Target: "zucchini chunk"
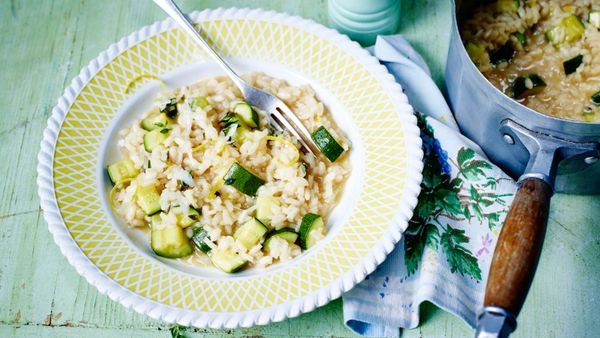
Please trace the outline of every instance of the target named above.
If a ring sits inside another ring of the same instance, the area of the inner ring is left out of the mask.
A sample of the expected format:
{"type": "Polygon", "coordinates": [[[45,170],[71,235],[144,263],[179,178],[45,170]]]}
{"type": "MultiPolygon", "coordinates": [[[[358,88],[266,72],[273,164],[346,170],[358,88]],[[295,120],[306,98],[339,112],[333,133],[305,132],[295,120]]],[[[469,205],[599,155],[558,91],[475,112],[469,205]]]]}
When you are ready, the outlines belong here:
{"type": "Polygon", "coordinates": [[[313,132],[311,136],[313,140],[316,144],[319,149],[331,162],[334,162],[344,151],[343,147],[339,144],[327,130],[325,127],[322,126],[313,132]]]}
{"type": "Polygon", "coordinates": [[[319,240],[325,236],[326,232],[325,226],[322,217],[316,214],[308,213],[303,218],[300,227],[300,246],[304,249],[308,249],[316,244],[319,240]]]}
{"type": "Polygon", "coordinates": [[[544,81],[539,75],[535,74],[531,74],[527,76],[521,76],[515,79],[512,85],[512,94],[513,98],[519,99],[533,94],[536,94],[542,91],[546,85],[544,81]]]}
{"type": "Polygon", "coordinates": [[[207,231],[204,228],[200,227],[199,228],[195,228],[193,231],[193,235],[191,239],[193,244],[201,251],[204,253],[208,253],[211,251],[211,247],[207,244],[206,245],[206,241],[211,241],[207,231]]]}
{"type": "Polygon", "coordinates": [[[169,258],[180,258],[192,255],[193,249],[183,229],[177,226],[163,226],[161,223],[162,219],[161,214],[158,214],[151,217],[151,248],[158,256],[169,258]]]}
{"type": "Polygon", "coordinates": [[[262,195],[258,194],[256,201],[256,218],[264,224],[270,224],[272,218],[274,213],[274,208],[280,205],[280,202],[278,198],[273,196],[267,195],[262,195]]]}
{"type": "Polygon", "coordinates": [[[107,167],[108,174],[113,184],[115,184],[125,179],[132,178],[136,177],[139,173],[139,169],[135,168],[135,164],[129,159],[125,159],[113,164],[112,164],[107,167]]]}
{"type": "Polygon", "coordinates": [[[209,104],[208,100],[204,97],[203,96],[199,96],[194,98],[189,102],[190,108],[194,109],[194,108],[198,107],[202,109],[203,109],[210,105],[209,104]]]}
{"type": "Polygon", "coordinates": [[[489,57],[485,49],[485,48],[482,47],[472,42],[468,42],[465,47],[468,54],[471,59],[476,66],[478,67],[486,63],[489,57]]]}
{"type": "Polygon", "coordinates": [[[594,27],[600,29],[600,11],[591,11],[589,14],[588,18],[588,22],[594,27]]]}
{"type": "Polygon", "coordinates": [[[564,42],[572,42],[580,39],[584,32],[585,28],[582,22],[574,14],[563,19],[558,25],[554,27],[550,30],[546,32],[546,38],[556,46],[557,46],[564,42]]]}
{"type": "Polygon", "coordinates": [[[233,234],[233,238],[240,241],[248,249],[250,249],[259,243],[262,237],[268,230],[266,226],[257,219],[253,218],[238,228],[233,234]]]}
{"type": "Polygon", "coordinates": [[[230,273],[236,272],[242,269],[246,265],[247,261],[234,252],[230,250],[214,250],[210,256],[210,258],[213,264],[220,269],[225,272],[230,273]]]}
{"type": "Polygon", "coordinates": [[[265,182],[265,181],[244,167],[238,162],[234,162],[229,169],[223,178],[224,184],[233,186],[235,188],[239,191],[247,195],[251,196],[255,196],[257,191],[265,182]]]}
{"type": "Polygon", "coordinates": [[[495,65],[502,64],[500,63],[508,62],[513,58],[516,53],[511,41],[509,39],[509,41],[505,43],[502,47],[499,48],[490,55],[490,62],[491,62],[495,65]]]}
{"type": "Polygon", "coordinates": [[[145,150],[150,153],[157,147],[163,143],[168,137],[169,129],[165,128],[160,129],[155,129],[145,134],[143,139],[144,145],[145,150]]]}
{"type": "Polygon", "coordinates": [[[147,131],[151,131],[158,128],[164,128],[168,125],[174,122],[169,118],[164,114],[157,113],[159,114],[153,114],[142,120],[140,124],[143,129],[147,131]]]}
{"type": "Polygon", "coordinates": [[[591,96],[592,101],[594,105],[599,106],[600,106],[600,91],[597,92],[591,96]]]}
{"type": "Polygon", "coordinates": [[[248,126],[252,128],[257,128],[259,124],[259,118],[257,113],[248,103],[244,102],[239,102],[241,103],[237,103],[234,109],[235,114],[237,114],[242,122],[248,126]]]}
{"type": "Polygon", "coordinates": [[[145,186],[138,186],[135,195],[138,204],[143,211],[148,215],[153,215],[161,210],[160,202],[159,204],[160,195],[156,188],[153,184],[145,186]]]}
{"type": "Polygon", "coordinates": [[[160,108],[160,112],[164,114],[168,117],[170,118],[174,118],[176,117],[178,113],[177,104],[177,100],[176,98],[172,98],[170,99],[164,103],[164,107],[160,108]]]}
{"type": "Polygon", "coordinates": [[[496,4],[497,10],[501,12],[512,12],[516,13],[518,10],[520,5],[520,1],[518,0],[499,0],[496,4]]]}
{"type": "Polygon", "coordinates": [[[298,238],[299,234],[292,229],[290,228],[282,228],[282,229],[274,231],[268,234],[265,241],[263,246],[265,249],[267,253],[269,253],[271,249],[270,248],[271,239],[274,238],[280,238],[285,240],[289,243],[291,244],[295,243],[298,238]]]}
{"type": "Polygon", "coordinates": [[[578,67],[582,64],[583,58],[583,56],[584,55],[580,54],[567,60],[563,62],[563,66],[565,74],[565,75],[569,75],[575,72],[578,67]]]}
{"type": "Polygon", "coordinates": [[[526,35],[523,33],[518,31],[512,34],[518,42],[522,47],[526,46],[528,42],[527,39],[526,35]]]}
{"type": "Polygon", "coordinates": [[[178,206],[173,208],[174,213],[175,212],[179,227],[186,228],[192,225],[199,220],[200,216],[200,215],[199,211],[195,209],[191,206],[189,206],[188,215],[186,216],[184,215],[182,209],[181,211],[181,207],[178,206]]]}

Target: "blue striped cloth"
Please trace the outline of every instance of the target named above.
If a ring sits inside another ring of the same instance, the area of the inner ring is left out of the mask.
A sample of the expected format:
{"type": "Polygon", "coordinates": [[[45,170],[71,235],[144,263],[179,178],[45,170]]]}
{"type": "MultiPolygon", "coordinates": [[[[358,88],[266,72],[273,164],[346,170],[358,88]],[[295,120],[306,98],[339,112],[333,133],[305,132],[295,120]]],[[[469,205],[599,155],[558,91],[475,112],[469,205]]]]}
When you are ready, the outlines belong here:
{"type": "Polygon", "coordinates": [[[386,260],[367,278],[343,296],[344,321],[347,327],[360,335],[372,337],[398,337],[401,328],[416,328],[419,323],[419,305],[426,300],[461,318],[472,327],[476,324],[476,317],[483,300],[487,275],[497,237],[516,188],[514,181],[487,160],[478,146],[459,133],[455,120],[443,96],[432,80],[426,63],[404,38],[396,36],[379,36],[376,43],[370,50],[399,82],[418,115],[424,153],[424,180],[418,206],[403,238],[386,260]]]}

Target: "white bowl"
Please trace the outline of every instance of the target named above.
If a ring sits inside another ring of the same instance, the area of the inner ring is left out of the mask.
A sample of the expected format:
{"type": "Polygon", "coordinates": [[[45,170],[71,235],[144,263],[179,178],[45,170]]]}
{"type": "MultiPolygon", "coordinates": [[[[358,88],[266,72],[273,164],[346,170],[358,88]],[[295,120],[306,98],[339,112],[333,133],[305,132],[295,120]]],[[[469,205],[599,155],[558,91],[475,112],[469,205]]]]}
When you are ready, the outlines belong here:
{"type": "Polygon", "coordinates": [[[244,9],[216,9],[191,14],[191,18],[222,47],[220,51],[240,73],[247,71],[261,71],[294,84],[310,84],[352,142],[351,158],[353,170],[342,199],[329,219],[328,236],[315,247],[290,262],[276,264],[265,270],[253,269],[230,276],[210,268],[199,268],[155,256],[149,248],[146,234],[128,227],[112,213],[106,201],[110,185],[104,172],[106,165],[117,158],[115,136],[119,129],[141,116],[159,89],[157,84],[150,83],[128,96],[122,90],[129,80],[140,74],[157,74],[171,87],[181,86],[219,73],[202,52],[169,19],[146,27],[115,44],[85,67],[60,99],[49,120],[41,146],[38,168],[39,193],[44,214],[56,242],[71,264],[91,283],[114,300],[154,318],[181,325],[213,328],[247,326],[281,320],[309,311],[338,297],[362,280],[382,262],[400,238],[417,202],[422,166],[421,142],[415,118],[400,87],[380,64],[357,44],[331,30],[307,20],[278,13],[244,9]]]}

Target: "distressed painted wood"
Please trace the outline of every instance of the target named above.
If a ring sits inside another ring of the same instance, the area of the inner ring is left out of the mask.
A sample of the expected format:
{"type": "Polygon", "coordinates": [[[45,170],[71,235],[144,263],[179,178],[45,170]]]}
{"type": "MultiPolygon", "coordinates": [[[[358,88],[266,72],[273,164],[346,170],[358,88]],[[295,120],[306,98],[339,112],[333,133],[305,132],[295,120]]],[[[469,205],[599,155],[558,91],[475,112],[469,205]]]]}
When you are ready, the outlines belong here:
{"type": "MultiPolygon", "coordinates": [[[[35,179],[36,158],[42,133],[51,109],[64,89],[81,68],[119,38],[165,17],[150,1],[91,0],[73,1],[0,0],[0,145],[0,323],[0,337],[162,337],[169,337],[168,325],[137,314],[111,301],[85,282],[68,263],[52,240],[39,210],[35,179]]],[[[600,303],[600,197],[558,195],[553,198],[546,239],[537,274],[522,312],[516,337],[595,337],[600,330],[600,321],[596,319],[600,303]]],[[[435,0],[403,0],[401,31],[429,63],[435,80],[442,87],[450,24],[450,2],[435,0]]],[[[276,337],[295,335],[305,337],[354,337],[342,324],[341,300],[337,300],[308,314],[268,326],[234,330],[195,330],[189,337],[238,337],[253,336],[276,337]]],[[[326,0],[260,0],[246,1],[218,0],[196,1],[181,1],[185,11],[219,6],[258,7],[291,13],[327,23],[326,0]]],[[[423,324],[419,329],[405,331],[404,337],[467,337],[472,331],[457,318],[427,304],[422,307],[423,324]]]]}

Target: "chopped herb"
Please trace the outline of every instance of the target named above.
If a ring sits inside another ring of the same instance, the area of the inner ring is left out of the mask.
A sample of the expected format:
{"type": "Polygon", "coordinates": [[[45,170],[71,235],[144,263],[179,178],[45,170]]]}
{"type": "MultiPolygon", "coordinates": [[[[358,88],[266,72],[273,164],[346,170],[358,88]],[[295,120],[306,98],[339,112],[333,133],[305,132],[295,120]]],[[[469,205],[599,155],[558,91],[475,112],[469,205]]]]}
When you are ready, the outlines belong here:
{"type": "Polygon", "coordinates": [[[149,160],[148,159],[147,167],[149,170],[152,166],[151,165],[151,161],[149,160]]]}
{"type": "Polygon", "coordinates": [[[177,324],[170,328],[170,333],[171,331],[172,338],[186,338],[186,336],[184,334],[187,328],[178,324],[177,324]]]}
{"type": "Polygon", "coordinates": [[[240,122],[236,114],[230,113],[226,113],[220,121],[220,123],[222,126],[222,130],[224,134],[227,138],[228,142],[231,142],[235,133],[235,132],[240,126],[240,122]]]}
{"type": "Polygon", "coordinates": [[[153,124],[156,126],[161,128],[166,126],[165,125],[165,124],[161,122],[158,122],[153,124]]]}
{"type": "Polygon", "coordinates": [[[169,130],[168,128],[164,128],[160,130],[160,133],[162,134],[166,134],[170,131],[169,130]]]}

